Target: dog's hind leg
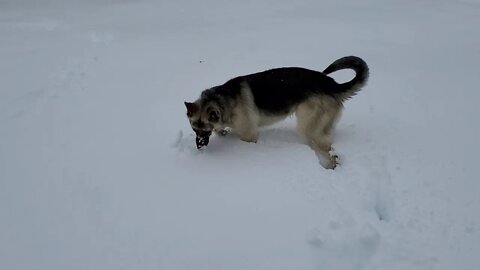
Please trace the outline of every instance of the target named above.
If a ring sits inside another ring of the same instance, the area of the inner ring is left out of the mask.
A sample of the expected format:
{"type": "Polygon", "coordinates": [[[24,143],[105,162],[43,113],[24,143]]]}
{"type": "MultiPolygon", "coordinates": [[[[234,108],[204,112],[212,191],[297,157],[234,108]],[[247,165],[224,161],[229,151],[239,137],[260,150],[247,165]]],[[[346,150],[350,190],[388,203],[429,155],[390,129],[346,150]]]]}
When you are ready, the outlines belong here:
{"type": "Polygon", "coordinates": [[[336,122],[340,116],[342,105],[335,100],[327,96],[319,96],[311,98],[305,102],[299,105],[296,111],[298,132],[302,135],[305,141],[315,152],[318,157],[321,164],[328,169],[334,169],[337,164],[337,156],[331,154],[332,148],[332,135],[336,122]]]}

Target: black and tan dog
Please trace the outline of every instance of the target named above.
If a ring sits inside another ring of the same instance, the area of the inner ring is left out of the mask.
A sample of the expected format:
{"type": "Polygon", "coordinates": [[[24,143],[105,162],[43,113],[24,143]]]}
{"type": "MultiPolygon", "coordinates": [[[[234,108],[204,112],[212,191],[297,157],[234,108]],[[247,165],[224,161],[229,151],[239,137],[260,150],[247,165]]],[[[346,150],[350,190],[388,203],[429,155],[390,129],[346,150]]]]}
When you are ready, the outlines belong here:
{"type": "Polygon", "coordinates": [[[334,169],[337,163],[337,157],[331,151],[332,140],[331,135],[336,123],[340,116],[343,106],[343,102],[353,96],[366,84],[369,74],[368,65],[361,59],[353,55],[336,60],[322,72],[296,67],[277,68],[232,79],[222,85],[213,87],[202,92],[200,98],[193,103],[185,102],[188,117],[192,128],[196,134],[196,144],[199,149],[207,145],[212,131],[222,135],[226,134],[226,128],[230,128],[239,135],[242,140],[249,142],[257,142],[259,127],[270,125],[281,120],[294,113],[297,118],[298,131],[307,144],[314,150],[324,167],[334,169]],[[327,75],[341,69],[353,69],[356,74],[352,80],[345,83],[338,83],[327,75]]]}

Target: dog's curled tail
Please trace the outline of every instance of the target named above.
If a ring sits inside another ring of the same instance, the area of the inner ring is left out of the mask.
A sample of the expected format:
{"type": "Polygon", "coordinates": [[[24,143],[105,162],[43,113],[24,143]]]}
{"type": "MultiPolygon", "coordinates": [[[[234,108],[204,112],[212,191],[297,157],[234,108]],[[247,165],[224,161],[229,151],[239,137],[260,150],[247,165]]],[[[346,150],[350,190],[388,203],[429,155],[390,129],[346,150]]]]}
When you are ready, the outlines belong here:
{"type": "Polygon", "coordinates": [[[358,93],[361,89],[367,83],[369,75],[369,70],[368,66],[365,61],[358,57],[354,56],[348,56],[339,59],[334,62],[325,69],[323,73],[327,75],[339,70],[348,69],[353,69],[356,74],[354,78],[350,81],[345,83],[338,84],[339,87],[336,90],[334,94],[336,97],[343,101],[348,99],[352,97],[358,93]]]}

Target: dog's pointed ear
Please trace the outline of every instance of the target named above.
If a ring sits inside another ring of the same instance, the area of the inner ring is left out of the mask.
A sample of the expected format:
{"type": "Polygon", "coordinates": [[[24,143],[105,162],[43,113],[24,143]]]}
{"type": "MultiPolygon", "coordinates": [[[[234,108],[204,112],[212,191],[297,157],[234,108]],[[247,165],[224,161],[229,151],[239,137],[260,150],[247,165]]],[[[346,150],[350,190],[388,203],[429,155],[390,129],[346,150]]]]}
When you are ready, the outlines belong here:
{"type": "Polygon", "coordinates": [[[198,105],[195,103],[188,102],[184,102],[185,106],[187,110],[187,115],[190,117],[195,113],[198,111],[198,105]]]}

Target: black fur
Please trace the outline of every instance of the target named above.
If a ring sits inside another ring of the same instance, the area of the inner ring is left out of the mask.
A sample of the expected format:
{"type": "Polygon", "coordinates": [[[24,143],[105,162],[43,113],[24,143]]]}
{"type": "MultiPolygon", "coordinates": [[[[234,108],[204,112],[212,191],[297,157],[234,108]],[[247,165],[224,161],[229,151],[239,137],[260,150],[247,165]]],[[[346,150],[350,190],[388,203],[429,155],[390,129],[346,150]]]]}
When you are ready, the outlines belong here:
{"type": "MultiPolygon", "coordinates": [[[[353,69],[356,74],[354,78],[350,81],[345,83],[339,84],[338,92],[349,92],[347,98],[348,98],[354,95],[360,90],[361,86],[365,85],[369,77],[369,70],[368,66],[365,61],[358,57],[354,56],[347,56],[337,60],[326,68],[323,73],[327,75],[339,70],[346,69],[353,69]]],[[[341,97],[344,99],[346,97],[341,97]]]]}
{"type": "Polygon", "coordinates": [[[323,93],[327,94],[335,89],[337,85],[333,79],[319,72],[302,68],[282,68],[274,69],[242,77],[250,86],[256,106],[261,110],[267,113],[289,113],[292,107],[302,102],[313,94],[323,93]]]}
{"type": "Polygon", "coordinates": [[[215,101],[221,106],[227,102],[234,100],[237,96],[241,94],[242,83],[246,82],[250,88],[257,108],[264,113],[279,114],[285,114],[289,113],[292,107],[304,101],[313,94],[323,94],[345,99],[342,95],[349,91],[355,91],[350,94],[354,95],[356,90],[354,86],[366,83],[369,74],[367,65],[362,59],[352,56],[348,56],[340,59],[331,64],[324,72],[295,67],[278,68],[239,77],[229,80],[224,84],[207,90],[202,93],[202,100],[215,101]],[[339,84],[332,78],[326,75],[335,71],[348,68],[353,69],[356,73],[355,78],[350,82],[339,84]]]}

